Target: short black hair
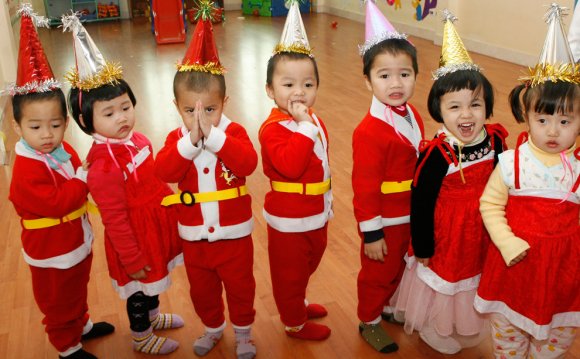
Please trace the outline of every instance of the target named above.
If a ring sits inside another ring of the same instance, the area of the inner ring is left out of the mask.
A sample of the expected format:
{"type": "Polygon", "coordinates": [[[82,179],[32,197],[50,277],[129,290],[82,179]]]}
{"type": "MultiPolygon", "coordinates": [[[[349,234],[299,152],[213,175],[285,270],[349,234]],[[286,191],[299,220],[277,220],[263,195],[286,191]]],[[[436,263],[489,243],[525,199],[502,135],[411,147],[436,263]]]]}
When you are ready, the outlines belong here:
{"type": "Polygon", "coordinates": [[[294,61],[307,59],[307,60],[311,61],[314,67],[315,77],[317,82],[317,86],[321,85],[320,84],[319,72],[318,71],[317,64],[314,58],[306,54],[291,52],[281,52],[274,55],[269,59],[267,67],[267,77],[266,82],[268,86],[272,86],[273,75],[276,67],[279,62],[284,59],[285,60],[294,61]]]}
{"type": "Polygon", "coordinates": [[[184,72],[177,71],[174,77],[173,86],[174,97],[177,99],[177,94],[178,88],[182,83],[187,90],[199,92],[209,91],[212,82],[217,82],[222,99],[225,98],[226,91],[225,76],[213,74],[207,72],[191,71],[182,71],[184,72]]]}
{"type": "Polygon", "coordinates": [[[370,79],[370,72],[374,63],[375,58],[379,55],[384,53],[388,53],[392,55],[397,55],[403,53],[408,55],[412,61],[412,66],[416,76],[418,73],[417,50],[410,42],[404,39],[386,39],[367,50],[363,56],[363,74],[370,79]]]}
{"type": "Polygon", "coordinates": [[[441,97],[447,93],[454,92],[466,89],[476,92],[483,90],[483,95],[486,113],[486,119],[489,119],[493,114],[494,98],[493,87],[487,78],[480,72],[476,70],[459,70],[445,75],[436,80],[432,86],[428,98],[428,110],[433,119],[437,122],[443,123],[443,119],[441,113],[441,97]]]}
{"type": "Polygon", "coordinates": [[[537,113],[552,115],[558,113],[563,114],[576,112],[580,111],[580,85],[561,81],[557,82],[547,81],[547,82],[531,87],[524,84],[515,87],[509,94],[509,101],[512,113],[518,123],[522,123],[526,121],[528,111],[533,111],[537,113]],[[524,89],[523,95],[521,94],[524,89]]]}
{"type": "Polygon", "coordinates": [[[43,92],[38,92],[26,94],[17,94],[12,97],[12,108],[13,114],[15,121],[19,124],[21,123],[22,115],[22,108],[28,103],[38,101],[56,100],[59,101],[63,118],[66,120],[67,114],[67,107],[65,97],[63,91],[59,88],[51,91],[43,92]]]}
{"type": "Polygon", "coordinates": [[[93,106],[96,101],[108,101],[127,93],[134,107],[136,104],[136,99],[129,85],[123,79],[119,79],[117,84],[107,84],[91,90],[81,90],[77,88],[71,88],[69,95],[69,104],[71,113],[75,121],[83,132],[90,135],[94,132],[93,119],[93,106]],[[82,124],[80,120],[82,114],[82,124]]]}

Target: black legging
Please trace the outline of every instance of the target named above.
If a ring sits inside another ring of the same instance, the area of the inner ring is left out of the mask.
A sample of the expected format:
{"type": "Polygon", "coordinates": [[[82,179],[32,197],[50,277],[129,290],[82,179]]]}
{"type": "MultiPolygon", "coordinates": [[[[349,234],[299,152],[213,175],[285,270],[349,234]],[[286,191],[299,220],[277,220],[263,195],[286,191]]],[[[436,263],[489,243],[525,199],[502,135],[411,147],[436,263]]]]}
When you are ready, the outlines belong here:
{"type": "Polygon", "coordinates": [[[139,291],[130,296],[127,300],[127,311],[131,330],[137,332],[142,332],[147,330],[151,325],[149,318],[149,311],[158,307],[159,303],[158,295],[152,296],[146,296],[143,292],[139,291]]]}

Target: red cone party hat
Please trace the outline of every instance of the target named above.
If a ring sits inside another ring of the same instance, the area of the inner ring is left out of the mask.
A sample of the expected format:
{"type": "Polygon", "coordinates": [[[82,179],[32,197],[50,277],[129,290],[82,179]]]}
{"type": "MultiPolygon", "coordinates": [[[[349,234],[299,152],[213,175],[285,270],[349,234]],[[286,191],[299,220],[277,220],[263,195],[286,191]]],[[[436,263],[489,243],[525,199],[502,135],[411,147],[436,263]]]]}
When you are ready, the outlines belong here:
{"type": "Polygon", "coordinates": [[[202,0],[199,4],[199,9],[196,18],[198,21],[191,41],[187,51],[182,61],[177,66],[178,71],[182,72],[187,71],[207,72],[213,74],[220,75],[224,73],[225,69],[220,63],[218,54],[213,35],[212,18],[214,10],[211,0],[202,0]]]}
{"type": "Polygon", "coordinates": [[[48,19],[34,14],[31,4],[23,3],[17,12],[21,17],[20,41],[19,48],[18,67],[16,83],[9,87],[8,91],[12,96],[40,92],[47,92],[61,87],[59,82],[54,79],[53,73],[37,34],[35,26],[40,26],[49,27],[48,19]]]}

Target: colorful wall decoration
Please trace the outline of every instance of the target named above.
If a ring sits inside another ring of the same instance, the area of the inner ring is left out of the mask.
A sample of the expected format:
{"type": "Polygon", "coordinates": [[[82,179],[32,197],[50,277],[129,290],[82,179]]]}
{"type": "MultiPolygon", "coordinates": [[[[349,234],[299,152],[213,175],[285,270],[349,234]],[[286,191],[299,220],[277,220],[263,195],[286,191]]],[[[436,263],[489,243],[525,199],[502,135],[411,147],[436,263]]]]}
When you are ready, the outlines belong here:
{"type": "MultiPolygon", "coordinates": [[[[430,14],[430,10],[435,9],[437,5],[437,0],[410,0],[412,6],[415,10],[413,16],[415,20],[420,21],[424,19],[430,14]]],[[[402,9],[401,0],[385,0],[389,6],[394,6],[395,10],[402,9]]]]}

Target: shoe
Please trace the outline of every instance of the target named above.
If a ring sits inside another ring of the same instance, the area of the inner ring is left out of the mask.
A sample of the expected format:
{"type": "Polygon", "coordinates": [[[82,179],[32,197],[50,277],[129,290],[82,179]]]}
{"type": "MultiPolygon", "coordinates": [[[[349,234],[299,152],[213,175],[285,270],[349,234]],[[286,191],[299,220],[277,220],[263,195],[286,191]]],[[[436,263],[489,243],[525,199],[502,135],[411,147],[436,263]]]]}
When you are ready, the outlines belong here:
{"type": "Polygon", "coordinates": [[[442,336],[437,333],[433,327],[424,327],[419,333],[419,337],[427,344],[432,348],[437,351],[444,354],[455,354],[459,352],[462,348],[459,342],[453,338],[449,336],[442,336]]]}

